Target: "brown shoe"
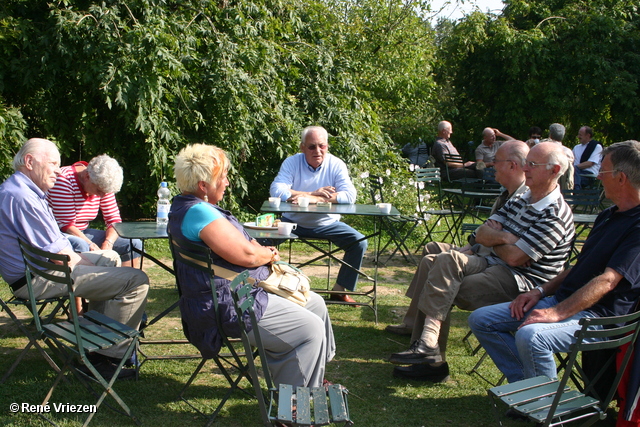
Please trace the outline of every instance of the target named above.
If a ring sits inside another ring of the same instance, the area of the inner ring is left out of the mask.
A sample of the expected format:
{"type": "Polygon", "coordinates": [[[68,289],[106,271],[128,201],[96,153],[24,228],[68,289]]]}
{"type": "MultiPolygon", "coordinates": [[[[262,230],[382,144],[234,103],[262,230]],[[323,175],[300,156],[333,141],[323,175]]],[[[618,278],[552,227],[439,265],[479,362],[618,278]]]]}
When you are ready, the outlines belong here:
{"type": "Polygon", "coordinates": [[[359,307],[359,305],[356,305],[357,301],[356,301],[348,295],[344,294],[332,294],[330,297],[330,301],[335,301],[348,303],[354,306],[355,307],[359,307]]]}
{"type": "Polygon", "coordinates": [[[395,325],[389,325],[385,327],[385,331],[395,334],[403,336],[411,336],[412,334],[412,328],[408,326],[403,323],[395,325]]]}

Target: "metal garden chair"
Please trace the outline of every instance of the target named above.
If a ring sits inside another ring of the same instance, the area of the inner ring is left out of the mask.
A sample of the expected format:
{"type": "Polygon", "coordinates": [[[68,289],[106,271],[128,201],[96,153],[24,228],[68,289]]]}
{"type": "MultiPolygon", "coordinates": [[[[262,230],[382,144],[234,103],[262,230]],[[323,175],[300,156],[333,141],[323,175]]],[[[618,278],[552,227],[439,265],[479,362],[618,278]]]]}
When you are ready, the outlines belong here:
{"type": "MultiPolygon", "coordinates": [[[[96,311],[89,311],[82,316],[78,315],[68,255],[57,254],[44,251],[34,247],[22,240],[19,240],[20,249],[26,266],[26,277],[31,308],[38,333],[52,350],[62,361],[62,366],[52,386],[42,402],[42,406],[47,405],[56,387],[64,379],[66,371],[71,371],[86,388],[91,396],[98,398],[95,412],[91,412],[82,426],[87,426],[107,396],[111,396],[122,410],[118,409],[111,405],[107,405],[115,411],[130,417],[136,424],[140,424],[138,419],[115,391],[113,385],[125,363],[130,357],[138,342],[139,332],[96,311]],[[71,319],[47,324],[41,322],[38,312],[38,306],[34,296],[32,282],[37,277],[66,285],[68,290],[66,297],[71,319]],[[93,352],[110,348],[121,343],[127,343],[125,352],[110,378],[104,378],[87,355],[93,352]],[[100,394],[94,386],[102,390],[100,394]]],[[[46,420],[54,424],[52,420],[46,420]]]]}
{"type": "MultiPolygon", "coordinates": [[[[380,254],[388,248],[392,243],[395,247],[391,255],[387,258],[387,262],[399,251],[407,262],[417,265],[417,263],[406,244],[406,240],[420,223],[422,219],[415,216],[410,216],[402,215],[397,217],[381,217],[381,222],[382,226],[387,232],[389,236],[389,241],[379,250],[380,254]]],[[[371,199],[373,204],[385,202],[384,193],[384,178],[374,175],[369,175],[369,190],[371,195],[371,199]]]]}
{"type": "MultiPolygon", "coordinates": [[[[241,359],[247,355],[236,350],[233,344],[241,340],[227,337],[219,327],[219,332],[222,336],[223,346],[227,352],[211,357],[202,357],[202,359],[179,394],[179,398],[200,414],[207,418],[207,426],[212,424],[226,402],[236,390],[243,392],[253,398],[253,393],[247,391],[239,386],[242,379],[246,378],[251,382],[247,364],[241,359]],[[226,393],[212,413],[207,415],[191,403],[185,396],[186,391],[209,360],[213,360],[220,371],[226,379],[230,386],[226,393]],[[232,375],[231,368],[237,371],[235,379],[232,375]]],[[[214,283],[214,267],[211,261],[211,250],[207,247],[183,239],[179,240],[169,234],[170,247],[174,262],[174,272],[181,268],[176,264],[182,264],[205,273],[210,278],[212,296],[218,325],[222,324],[219,316],[217,295],[214,283]]],[[[179,279],[180,275],[176,274],[177,285],[180,295],[182,292],[182,285],[179,279]]],[[[253,357],[253,353],[246,353],[253,357]]]]}
{"type": "Polygon", "coordinates": [[[576,341],[570,348],[562,376],[557,379],[551,379],[545,376],[531,378],[492,388],[488,392],[495,408],[499,424],[502,425],[496,403],[501,400],[513,411],[544,426],[562,425],[573,421],[584,420],[583,425],[590,425],[606,418],[606,410],[614,396],[619,383],[631,357],[632,351],[640,329],[640,311],[632,314],[614,317],[584,318],[580,320],[581,329],[575,333],[576,341]],[[610,364],[615,362],[615,352],[612,352],[608,361],[602,364],[599,372],[590,378],[584,378],[585,386],[582,391],[569,389],[568,382],[575,377],[574,370],[580,352],[618,348],[629,343],[615,377],[610,383],[610,389],[605,397],[592,397],[593,386],[607,370],[610,364]],[[605,341],[593,342],[589,340],[606,337],[605,341]],[[602,325],[602,329],[592,330],[591,326],[602,325]]]}
{"type": "Polygon", "coordinates": [[[450,237],[452,242],[456,242],[458,237],[458,223],[457,218],[461,216],[463,212],[459,210],[455,210],[451,207],[445,208],[441,183],[441,176],[440,169],[436,168],[421,168],[415,170],[415,176],[417,196],[417,211],[424,223],[426,231],[425,235],[418,247],[418,252],[427,242],[436,241],[434,236],[438,234],[443,234],[443,241],[450,237]],[[441,231],[436,230],[441,219],[445,221],[445,229],[441,231]],[[430,207],[435,204],[435,208],[430,207]]]}
{"type": "MultiPolygon", "coordinates": [[[[28,310],[31,310],[31,301],[13,296],[5,301],[0,296],[0,311],[4,310],[18,329],[24,334],[29,341],[9,369],[0,380],[0,384],[3,384],[11,375],[27,354],[31,347],[35,348],[56,372],[60,371],[59,367],[39,342],[41,335],[38,331],[32,331],[33,328],[17,316],[10,307],[24,307],[28,310]]],[[[59,313],[67,313],[65,303],[67,298],[61,297],[59,298],[51,298],[34,301],[38,308],[37,312],[42,324],[50,323],[59,313]]]]}
{"type": "MultiPolygon", "coordinates": [[[[255,393],[258,399],[263,425],[270,426],[279,423],[285,423],[292,426],[313,426],[325,425],[333,423],[347,426],[353,424],[350,419],[347,398],[348,391],[340,385],[329,385],[325,387],[296,387],[286,384],[281,384],[276,388],[272,380],[258,328],[254,327],[251,331],[254,335],[266,386],[266,391],[264,395],[261,383],[258,377],[256,362],[252,357],[248,359],[249,368],[255,393]]],[[[246,331],[245,312],[249,317],[253,326],[258,324],[253,308],[254,300],[250,293],[252,288],[247,282],[249,275],[247,270],[236,277],[231,284],[232,293],[238,318],[242,333],[242,340],[246,354],[253,350],[246,331]]]]}

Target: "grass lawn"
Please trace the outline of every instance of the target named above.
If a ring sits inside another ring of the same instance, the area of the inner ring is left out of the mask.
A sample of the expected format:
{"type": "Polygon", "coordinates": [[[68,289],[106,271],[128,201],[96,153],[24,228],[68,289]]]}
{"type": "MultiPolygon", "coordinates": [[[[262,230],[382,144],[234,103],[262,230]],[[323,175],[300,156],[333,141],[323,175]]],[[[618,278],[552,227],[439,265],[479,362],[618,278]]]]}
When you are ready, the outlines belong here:
{"type": "MultiPolygon", "coordinates": [[[[349,388],[349,405],[353,421],[360,426],[483,426],[496,425],[495,414],[486,393],[489,384],[476,375],[468,373],[480,356],[473,356],[461,340],[468,330],[466,323],[468,313],[454,310],[448,354],[452,380],[446,383],[434,384],[392,378],[392,365],[386,361],[389,354],[409,348],[409,338],[396,336],[384,331],[386,324],[400,322],[408,304],[404,293],[415,268],[396,256],[387,266],[379,268],[378,303],[379,323],[375,323],[372,309],[329,305],[338,349],[335,359],[327,365],[326,378],[349,388]]],[[[154,360],[143,363],[140,381],[116,382],[115,388],[143,423],[149,426],[202,426],[205,420],[182,401],[176,400],[178,393],[197,364],[198,360],[154,360]]],[[[10,403],[40,404],[53,380],[53,372],[33,349],[5,384],[0,385],[0,425],[15,426],[42,426],[50,424],[35,414],[10,413],[10,403]]],[[[151,317],[177,299],[173,276],[147,261],[144,268],[152,279],[147,311],[151,317]]],[[[215,424],[219,426],[258,426],[261,422],[256,402],[237,392],[224,407],[215,424]]],[[[187,394],[203,409],[214,407],[225,392],[226,381],[211,365],[190,388],[187,394]]],[[[0,373],[4,373],[26,343],[5,313],[0,313],[0,373]]],[[[95,404],[77,381],[70,377],[70,384],[60,384],[50,402],[77,404],[95,404]]],[[[178,310],[173,312],[145,332],[148,338],[183,339],[178,310]]],[[[135,425],[129,419],[110,410],[103,404],[92,422],[93,426],[135,425]]],[[[142,349],[149,354],[198,354],[191,345],[146,345],[142,349]]],[[[170,258],[165,240],[150,244],[148,250],[169,264],[170,258]]],[[[80,426],[84,418],[73,414],[58,414],[53,417],[62,426],[80,426]]],[[[480,369],[489,379],[496,381],[501,375],[488,359],[480,369]]],[[[373,272],[371,258],[365,260],[366,270],[373,272]]],[[[2,285],[2,297],[9,297],[8,287],[2,285]]],[[[312,269],[312,275],[321,277],[323,270],[312,269]]],[[[524,425],[515,421],[504,425],[524,425]]],[[[360,290],[369,285],[362,281],[360,290]]],[[[301,248],[294,247],[294,254],[301,248]]]]}

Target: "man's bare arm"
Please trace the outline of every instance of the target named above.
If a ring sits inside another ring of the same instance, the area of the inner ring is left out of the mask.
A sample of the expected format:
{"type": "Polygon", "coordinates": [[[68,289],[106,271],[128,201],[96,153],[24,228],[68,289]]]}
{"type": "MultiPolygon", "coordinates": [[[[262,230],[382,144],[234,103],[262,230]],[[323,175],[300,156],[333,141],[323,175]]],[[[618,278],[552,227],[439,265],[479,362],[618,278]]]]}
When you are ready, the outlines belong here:
{"type": "Polygon", "coordinates": [[[591,307],[599,301],[602,297],[615,288],[623,276],[616,271],[610,268],[606,268],[605,272],[589,281],[586,285],[579,289],[568,298],[564,300],[555,306],[546,309],[534,310],[523,323],[522,326],[534,323],[553,323],[561,321],[591,307]]]}

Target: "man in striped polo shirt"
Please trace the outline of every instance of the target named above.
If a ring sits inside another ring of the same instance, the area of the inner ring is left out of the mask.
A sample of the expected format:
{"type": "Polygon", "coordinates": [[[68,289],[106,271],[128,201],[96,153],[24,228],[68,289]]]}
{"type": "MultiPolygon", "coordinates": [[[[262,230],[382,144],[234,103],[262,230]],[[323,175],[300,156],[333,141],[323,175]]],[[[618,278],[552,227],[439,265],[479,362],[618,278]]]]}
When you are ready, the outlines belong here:
{"type": "Polygon", "coordinates": [[[573,216],[569,207],[563,199],[557,182],[569,166],[566,156],[559,145],[552,143],[541,143],[532,148],[523,169],[525,173],[525,183],[530,189],[520,197],[514,197],[477,229],[476,242],[493,249],[487,256],[455,251],[444,252],[435,257],[419,298],[417,314],[412,336],[412,343],[409,350],[391,354],[390,363],[413,366],[406,368],[395,367],[397,376],[410,377],[414,375],[429,378],[429,369],[441,373],[443,364],[438,341],[441,325],[453,305],[466,310],[473,310],[485,306],[513,300],[518,294],[531,290],[559,274],[570,251],[570,247],[574,234],[573,216]]]}

